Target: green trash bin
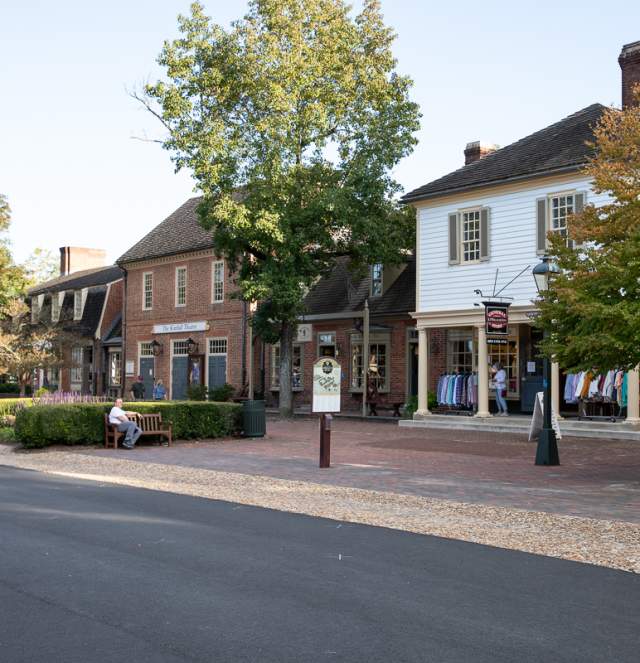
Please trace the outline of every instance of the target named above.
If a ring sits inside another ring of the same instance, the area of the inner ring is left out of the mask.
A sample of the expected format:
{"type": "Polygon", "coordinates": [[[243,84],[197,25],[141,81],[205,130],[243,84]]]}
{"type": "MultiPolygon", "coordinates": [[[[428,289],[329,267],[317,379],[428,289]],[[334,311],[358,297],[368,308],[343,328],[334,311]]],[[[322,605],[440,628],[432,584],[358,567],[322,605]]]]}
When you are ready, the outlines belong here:
{"type": "Polygon", "coordinates": [[[264,437],[266,432],[266,425],[265,404],[265,400],[248,400],[243,402],[243,429],[245,437],[264,437]]]}

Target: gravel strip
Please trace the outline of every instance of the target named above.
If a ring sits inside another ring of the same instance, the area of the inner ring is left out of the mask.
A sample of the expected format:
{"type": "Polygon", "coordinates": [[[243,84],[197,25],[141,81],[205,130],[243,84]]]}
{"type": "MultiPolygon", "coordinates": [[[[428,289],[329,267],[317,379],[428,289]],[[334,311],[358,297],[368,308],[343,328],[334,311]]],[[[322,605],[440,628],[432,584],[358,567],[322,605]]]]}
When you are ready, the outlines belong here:
{"type": "Polygon", "coordinates": [[[398,494],[194,468],[137,462],[118,458],[93,457],[62,451],[15,453],[11,447],[0,445],[0,464],[57,475],[164,491],[261,507],[454,539],[559,558],[640,573],[640,526],[632,523],[576,517],[398,494]]]}

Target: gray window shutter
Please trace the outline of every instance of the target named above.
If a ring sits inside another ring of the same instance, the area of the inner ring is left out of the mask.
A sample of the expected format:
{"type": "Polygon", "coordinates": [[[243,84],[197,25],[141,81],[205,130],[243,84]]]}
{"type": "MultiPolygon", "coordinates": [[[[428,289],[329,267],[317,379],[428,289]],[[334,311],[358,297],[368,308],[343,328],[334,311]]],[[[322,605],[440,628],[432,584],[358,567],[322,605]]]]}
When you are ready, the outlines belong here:
{"type": "Polygon", "coordinates": [[[459,250],[458,227],[458,213],[453,213],[448,216],[449,222],[449,264],[458,264],[460,261],[459,250]]]}
{"type": "Polygon", "coordinates": [[[482,208],[480,212],[480,261],[488,261],[490,258],[490,235],[489,212],[489,208],[482,208]]]}
{"type": "Polygon", "coordinates": [[[536,204],[537,215],[536,224],[536,247],[537,253],[546,253],[546,243],[547,225],[546,221],[547,211],[547,198],[538,198],[536,204]]]}

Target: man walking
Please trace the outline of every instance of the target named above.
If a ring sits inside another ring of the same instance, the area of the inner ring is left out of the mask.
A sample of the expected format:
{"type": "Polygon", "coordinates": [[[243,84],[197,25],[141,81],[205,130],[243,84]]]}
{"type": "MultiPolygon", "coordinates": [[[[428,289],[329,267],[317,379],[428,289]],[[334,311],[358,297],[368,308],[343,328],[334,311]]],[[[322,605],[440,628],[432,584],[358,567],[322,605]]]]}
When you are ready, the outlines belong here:
{"type": "Polygon", "coordinates": [[[135,415],[135,412],[127,412],[122,409],[123,402],[121,398],[117,398],[115,403],[109,414],[109,423],[117,426],[117,431],[125,433],[125,437],[122,446],[126,449],[133,449],[142,431],[135,423],[128,418],[135,415]]]}

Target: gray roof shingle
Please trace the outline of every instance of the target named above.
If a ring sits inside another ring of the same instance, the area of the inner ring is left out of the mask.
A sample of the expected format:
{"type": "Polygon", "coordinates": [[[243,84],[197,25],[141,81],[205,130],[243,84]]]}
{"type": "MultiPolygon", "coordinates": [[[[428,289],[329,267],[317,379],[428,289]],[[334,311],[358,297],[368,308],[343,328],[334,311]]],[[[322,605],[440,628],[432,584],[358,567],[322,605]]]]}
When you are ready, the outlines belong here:
{"type": "Polygon", "coordinates": [[[64,276],[57,277],[46,282],[37,285],[27,291],[27,294],[31,296],[47,292],[56,292],[64,290],[71,290],[107,284],[121,279],[123,275],[121,268],[116,265],[101,267],[78,271],[64,276]]]}
{"type": "Polygon", "coordinates": [[[548,127],[519,140],[459,169],[410,192],[403,197],[402,201],[406,203],[473,188],[503,182],[576,169],[585,164],[587,160],[593,153],[593,148],[586,143],[593,140],[593,129],[606,109],[603,105],[596,103],[581,110],[548,127]]]}

